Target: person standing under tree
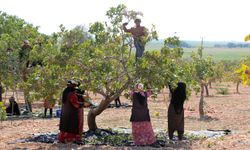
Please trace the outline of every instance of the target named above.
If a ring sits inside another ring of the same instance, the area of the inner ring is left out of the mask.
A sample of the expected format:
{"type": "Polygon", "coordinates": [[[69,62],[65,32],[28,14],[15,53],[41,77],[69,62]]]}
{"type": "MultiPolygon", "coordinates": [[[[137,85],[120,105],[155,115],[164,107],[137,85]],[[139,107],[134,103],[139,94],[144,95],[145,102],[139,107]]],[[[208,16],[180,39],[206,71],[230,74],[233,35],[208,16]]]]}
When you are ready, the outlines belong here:
{"type": "Polygon", "coordinates": [[[116,107],[120,107],[121,105],[120,96],[118,96],[115,100],[115,105],[116,107]]]}
{"type": "Polygon", "coordinates": [[[129,24],[128,23],[124,23],[123,26],[124,31],[132,34],[134,41],[134,45],[136,49],[136,62],[138,58],[142,57],[143,53],[145,49],[145,37],[147,34],[146,29],[145,27],[140,25],[141,24],[141,20],[139,19],[135,19],[134,24],[135,22],[135,27],[133,27],[129,29],[128,29],[125,27],[129,24]]]}
{"type": "MultiPolygon", "coordinates": [[[[119,96],[113,101],[115,101],[115,105],[117,108],[121,106],[120,96],[119,96]]],[[[112,92],[112,95],[116,94],[114,93],[116,92],[112,92]]]]}
{"type": "Polygon", "coordinates": [[[60,132],[58,136],[58,140],[63,143],[72,142],[74,142],[78,144],[83,144],[81,140],[83,129],[83,102],[79,102],[78,99],[76,92],[76,90],[77,82],[73,80],[67,83],[70,83],[64,91],[63,93],[62,104],[62,109],[61,113],[60,120],[59,128],[60,132]]]}
{"type": "Polygon", "coordinates": [[[173,140],[173,135],[174,131],[177,131],[179,140],[182,140],[184,132],[184,111],[183,106],[184,102],[186,99],[186,84],[182,82],[178,82],[177,86],[174,90],[169,84],[170,95],[171,93],[171,99],[168,110],[168,127],[169,139],[173,140]]]}
{"type": "Polygon", "coordinates": [[[53,108],[55,104],[55,100],[56,101],[53,96],[48,96],[44,101],[44,115],[45,119],[47,116],[47,111],[49,108],[50,113],[49,117],[52,118],[53,116],[53,108]]]}
{"type": "Polygon", "coordinates": [[[132,113],[130,119],[130,120],[132,123],[132,134],[135,145],[151,145],[155,144],[156,140],[152,126],[150,120],[150,118],[148,106],[148,98],[151,94],[151,90],[144,91],[143,88],[143,84],[140,84],[140,83],[136,85],[135,90],[131,92],[132,100],[132,113]]]}

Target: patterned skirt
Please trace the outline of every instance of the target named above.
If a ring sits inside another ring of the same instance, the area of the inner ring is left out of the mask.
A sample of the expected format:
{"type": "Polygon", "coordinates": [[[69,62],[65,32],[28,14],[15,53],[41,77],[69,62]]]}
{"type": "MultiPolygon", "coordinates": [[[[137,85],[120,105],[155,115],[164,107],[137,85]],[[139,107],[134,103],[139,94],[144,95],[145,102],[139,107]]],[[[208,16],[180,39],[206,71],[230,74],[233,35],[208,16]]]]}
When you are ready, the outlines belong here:
{"type": "Polygon", "coordinates": [[[135,145],[148,145],[153,144],[156,140],[151,123],[152,122],[146,121],[142,121],[144,122],[132,122],[132,132],[133,138],[135,145]]]}

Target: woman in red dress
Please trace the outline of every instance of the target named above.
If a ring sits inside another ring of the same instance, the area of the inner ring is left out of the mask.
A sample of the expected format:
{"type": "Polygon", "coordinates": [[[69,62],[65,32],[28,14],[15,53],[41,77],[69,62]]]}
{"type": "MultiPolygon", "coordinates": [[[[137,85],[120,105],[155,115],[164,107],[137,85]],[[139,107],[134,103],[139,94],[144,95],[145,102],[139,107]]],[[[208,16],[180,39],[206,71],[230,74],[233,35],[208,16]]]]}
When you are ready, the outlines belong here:
{"type": "Polygon", "coordinates": [[[143,91],[143,84],[137,84],[136,87],[135,91],[134,91],[131,93],[133,102],[132,111],[131,117],[130,120],[132,123],[132,132],[133,138],[135,145],[149,145],[154,144],[156,140],[152,126],[150,121],[149,108],[148,110],[147,100],[150,95],[151,95],[151,91],[149,89],[147,92],[143,91]]]}
{"type": "Polygon", "coordinates": [[[60,120],[60,126],[59,128],[60,132],[58,136],[59,141],[64,143],[71,142],[81,143],[82,134],[83,130],[83,102],[79,102],[78,99],[75,88],[77,84],[75,81],[71,80],[72,81],[68,82],[68,87],[64,90],[63,94],[62,105],[62,110],[60,120]]]}

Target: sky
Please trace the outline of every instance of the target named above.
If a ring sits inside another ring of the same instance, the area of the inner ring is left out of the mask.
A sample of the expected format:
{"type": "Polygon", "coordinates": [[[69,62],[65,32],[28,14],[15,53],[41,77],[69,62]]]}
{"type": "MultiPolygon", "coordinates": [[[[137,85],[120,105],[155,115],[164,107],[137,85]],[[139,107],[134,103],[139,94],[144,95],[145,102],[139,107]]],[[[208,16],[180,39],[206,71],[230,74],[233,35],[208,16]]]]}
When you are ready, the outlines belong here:
{"type": "MultiPolygon", "coordinates": [[[[205,41],[243,41],[245,36],[250,33],[250,15],[249,8],[250,0],[0,0],[0,10],[9,14],[18,16],[20,18],[24,19],[28,22],[40,27],[39,31],[46,34],[50,34],[59,30],[59,25],[63,24],[67,29],[71,29],[78,25],[90,26],[88,25],[96,21],[103,21],[107,20],[105,15],[107,10],[111,7],[115,7],[119,4],[125,4],[129,10],[141,11],[144,15],[142,18],[142,25],[149,28],[154,24],[158,33],[159,38],[163,39],[174,35],[179,36],[181,40],[199,40],[203,37],[205,41]]],[[[134,24],[130,24],[131,27],[134,24]]]]}

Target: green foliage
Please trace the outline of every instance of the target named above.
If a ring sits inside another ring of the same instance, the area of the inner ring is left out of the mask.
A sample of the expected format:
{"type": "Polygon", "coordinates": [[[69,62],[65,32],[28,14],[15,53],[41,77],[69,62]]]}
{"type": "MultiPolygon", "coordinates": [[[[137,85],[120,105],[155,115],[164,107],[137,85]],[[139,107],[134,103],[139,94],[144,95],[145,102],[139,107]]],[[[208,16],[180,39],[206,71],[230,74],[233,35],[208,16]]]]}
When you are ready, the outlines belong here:
{"type": "Polygon", "coordinates": [[[127,142],[128,141],[132,141],[132,139],[131,135],[127,135],[127,136],[123,134],[118,134],[114,135],[106,136],[104,139],[104,143],[108,143],[110,145],[114,146],[118,146],[118,145],[120,146],[124,146],[127,142]]]}
{"type": "Polygon", "coordinates": [[[229,93],[228,88],[226,87],[218,87],[217,89],[216,87],[217,94],[226,95],[230,94],[229,93]]]}
{"type": "Polygon", "coordinates": [[[152,93],[151,97],[155,100],[157,98],[159,90],[158,88],[154,88],[153,90],[152,88],[152,93]]]}
{"type": "Polygon", "coordinates": [[[34,27],[33,25],[26,22],[22,19],[19,18],[15,16],[12,16],[0,11],[0,23],[1,21],[0,28],[0,41],[4,43],[5,47],[5,51],[7,48],[11,48],[15,50],[20,48],[20,44],[21,44],[23,40],[28,40],[32,42],[35,42],[35,39],[38,34],[38,27],[34,27]]]}
{"type": "Polygon", "coordinates": [[[179,74],[181,74],[178,76],[181,76],[181,81],[184,81],[186,83],[187,87],[187,97],[189,97],[192,93],[193,89],[196,93],[200,92],[200,86],[199,81],[195,76],[195,72],[196,72],[195,68],[193,64],[193,62],[185,61],[179,64],[181,66],[181,70],[179,74]]]}
{"type": "Polygon", "coordinates": [[[85,142],[85,143],[97,145],[95,144],[103,144],[115,146],[124,146],[130,144],[132,140],[132,136],[130,134],[124,133],[120,133],[111,129],[106,130],[98,129],[93,133],[85,135],[85,138],[83,139],[85,142]]]}
{"type": "Polygon", "coordinates": [[[133,12],[133,16],[129,17],[123,14],[128,9],[123,5],[119,5],[116,7],[111,7],[107,14],[109,21],[104,23],[98,22],[91,24],[89,32],[94,35],[94,39],[90,39],[90,40],[81,45],[80,49],[75,53],[74,57],[77,62],[75,65],[79,72],[74,76],[78,76],[86,85],[85,88],[91,91],[102,94],[105,97],[111,97],[111,99],[115,98],[118,94],[119,96],[123,90],[128,89],[131,84],[135,84],[139,80],[141,80],[143,74],[139,74],[138,71],[143,68],[150,69],[146,64],[147,58],[144,58],[135,66],[134,58],[131,57],[130,51],[131,45],[125,42],[129,37],[124,34],[122,26],[122,20],[139,15],[139,13],[133,12]],[[77,58],[82,55],[81,59],[77,58]]]}
{"type": "Polygon", "coordinates": [[[0,102],[0,121],[5,120],[7,118],[6,109],[3,104],[3,102],[0,102]]]}
{"type": "MultiPolygon", "coordinates": [[[[134,56],[131,52],[133,45],[132,46],[131,36],[123,31],[122,24],[125,21],[129,22],[144,15],[142,13],[127,9],[125,5],[119,5],[116,7],[111,7],[106,14],[109,20],[106,22],[98,22],[92,23],[88,31],[83,26],[78,26],[71,30],[67,30],[62,24],[60,27],[61,31],[50,36],[46,36],[38,33],[37,28],[29,24],[18,18],[4,14],[2,18],[11,18],[4,22],[11,22],[6,23],[2,26],[4,33],[1,33],[0,44],[1,48],[0,52],[2,61],[1,68],[9,68],[3,64],[7,64],[9,57],[7,57],[5,49],[11,46],[14,50],[12,54],[14,60],[18,60],[18,51],[23,40],[28,39],[32,48],[29,54],[29,60],[34,61],[38,60],[42,62],[42,66],[38,65],[30,68],[26,68],[25,73],[27,79],[23,79],[23,74],[18,73],[12,81],[18,81],[19,87],[30,94],[29,100],[35,100],[46,99],[50,97],[58,98],[62,90],[65,86],[66,80],[73,78],[79,79],[83,84],[84,89],[100,94],[112,100],[122,93],[125,90],[130,90],[131,86],[139,82],[143,82],[153,88],[161,89],[169,83],[175,85],[178,81],[193,82],[190,78],[193,70],[181,60],[184,51],[181,47],[181,43],[178,37],[170,37],[165,40],[164,45],[160,51],[145,52],[142,58],[135,63],[134,56]]],[[[148,32],[145,43],[157,38],[157,33],[153,24],[152,27],[148,32]]],[[[6,71],[0,74],[1,79],[6,76],[6,71]]],[[[20,64],[14,64],[19,68],[20,64]]]]}
{"type": "Polygon", "coordinates": [[[216,63],[215,62],[214,69],[214,73],[215,73],[213,78],[215,78],[215,80],[223,81],[227,82],[231,82],[235,83],[239,81],[240,80],[239,75],[240,74],[235,73],[235,70],[239,67],[240,61],[230,61],[226,60],[224,61],[220,61],[216,63]]]}
{"type": "Polygon", "coordinates": [[[195,69],[195,78],[198,80],[203,80],[208,81],[208,79],[210,79],[214,74],[212,58],[211,57],[201,58],[200,59],[200,55],[198,55],[194,53],[193,53],[192,57],[193,65],[195,69]]]}
{"type": "Polygon", "coordinates": [[[62,51],[63,49],[66,50],[72,48],[76,49],[80,47],[79,46],[87,40],[91,38],[91,37],[87,30],[84,26],[77,26],[71,30],[67,32],[62,32],[63,34],[62,40],[60,41],[62,44],[62,51]]]}
{"type": "Polygon", "coordinates": [[[95,36],[96,41],[94,42],[98,43],[102,44],[100,43],[105,43],[107,39],[106,38],[106,37],[109,33],[106,31],[105,30],[104,24],[100,22],[96,22],[90,26],[89,32],[95,36]]]}
{"type": "Polygon", "coordinates": [[[182,57],[182,56],[184,52],[182,47],[181,46],[181,42],[178,37],[174,36],[175,37],[172,37],[165,39],[164,43],[164,47],[161,49],[161,53],[165,55],[165,56],[169,56],[175,58],[175,57],[179,58],[182,57]]]}
{"type": "Polygon", "coordinates": [[[33,25],[26,22],[22,19],[18,18],[19,17],[9,15],[3,12],[0,12],[0,60],[1,58],[0,67],[0,81],[3,85],[5,89],[11,89],[13,90],[19,87],[19,88],[25,92],[25,99],[27,100],[29,93],[30,89],[25,88],[27,83],[27,79],[32,70],[29,70],[26,66],[27,62],[32,61],[31,57],[33,56],[28,54],[24,61],[22,63],[19,59],[20,50],[24,40],[29,40],[31,47],[36,45],[39,39],[39,38],[48,37],[38,32],[38,27],[34,27],[33,25]]]}
{"type": "Polygon", "coordinates": [[[126,6],[122,4],[121,4],[116,7],[112,7],[107,11],[106,16],[110,19],[110,23],[114,26],[112,31],[114,32],[112,33],[116,33],[120,31],[116,29],[119,27],[118,26],[122,23],[124,15],[123,17],[124,10],[125,12],[126,10],[126,6]]]}
{"type": "Polygon", "coordinates": [[[43,66],[36,66],[31,68],[32,73],[30,73],[27,84],[23,85],[26,89],[30,89],[31,93],[30,99],[33,100],[41,100],[39,99],[45,100],[45,99],[49,100],[53,99],[53,100],[57,99],[61,96],[61,92],[65,86],[67,80],[78,76],[74,75],[79,71],[75,67],[76,61],[75,56],[79,50],[78,49],[84,42],[90,39],[90,35],[87,33],[83,27],[79,26],[69,31],[62,26],[61,27],[61,32],[56,33],[44,43],[41,46],[33,48],[33,53],[30,53],[35,55],[39,53],[39,56],[42,57],[43,66]]]}
{"type": "Polygon", "coordinates": [[[246,68],[242,67],[244,66],[247,65],[245,66],[250,66],[250,56],[246,56],[244,59],[236,61],[229,61],[224,64],[225,72],[224,77],[225,81],[231,81],[235,83],[243,82],[243,84],[248,83],[245,81],[248,81],[248,77],[245,73],[246,68]],[[245,79],[244,81],[241,79],[245,79]]]}

